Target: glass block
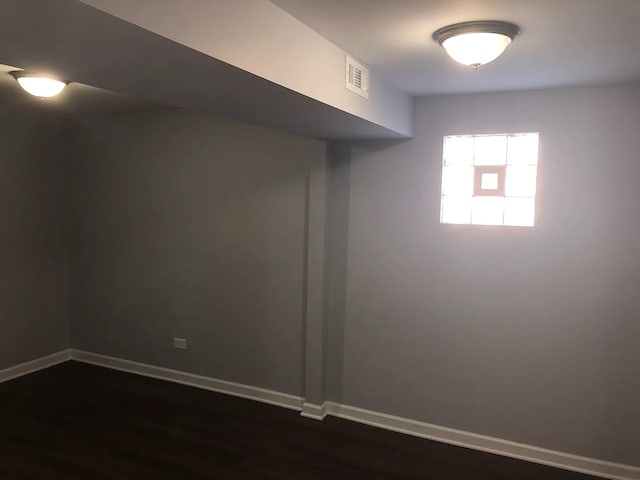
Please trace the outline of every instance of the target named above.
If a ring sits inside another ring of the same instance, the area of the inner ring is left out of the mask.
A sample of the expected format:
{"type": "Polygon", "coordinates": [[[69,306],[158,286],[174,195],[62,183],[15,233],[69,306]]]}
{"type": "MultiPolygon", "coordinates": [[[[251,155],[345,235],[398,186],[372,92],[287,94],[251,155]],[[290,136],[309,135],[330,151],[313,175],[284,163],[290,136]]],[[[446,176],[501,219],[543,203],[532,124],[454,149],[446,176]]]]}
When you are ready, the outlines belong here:
{"type": "Polygon", "coordinates": [[[473,167],[461,166],[443,166],[442,195],[462,197],[471,197],[473,193],[474,171],[473,167]]]}
{"type": "Polygon", "coordinates": [[[472,201],[472,224],[481,225],[503,225],[504,219],[504,197],[474,197],[472,201]]]}
{"type": "Polygon", "coordinates": [[[486,136],[479,136],[475,137],[475,146],[474,165],[506,165],[507,141],[507,135],[488,135],[486,136]]]}
{"type": "Polygon", "coordinates": [[[535,133],[530,134],[526,134],[510,135],[508,138],[508,144],[507,148],[509,165],[537,165],[538,161],[539,134],[535,133]]]}
{"type": "Polygon", "coordinates": [[[471,223],[471,198],[467,197],[445,197],[443,196],[441,200],[441,223],[458,224],[467,224],[471,223]]]}
{"type": "Polygon", "coordinates": [[[504,224],[512,226],[533,226],[535,219],[535,200],[532,198],[505,198],[504,219],[504,224]]]}
{"type": "Polygon", "coordinates": [[[471,136],[446,136],[444,139],[443,153],[444,165],[456,165],[460,166],[465,165],[471,166],[473,163],[474,138],[471,136]]]}
{"type": "Polygon", "coordinates": [[[523,197],[534,197],[536,193],[536,188],[537,166],[508,166],[507,168],[505,188],[505,195],[508,197],[512,196],[523,197]]]}
{"type": "Polygon", "coordinates": [[[481,189],[486,190],[497,190],[499,185],[499,173],[483,173],[481,177],[481,189]]]}

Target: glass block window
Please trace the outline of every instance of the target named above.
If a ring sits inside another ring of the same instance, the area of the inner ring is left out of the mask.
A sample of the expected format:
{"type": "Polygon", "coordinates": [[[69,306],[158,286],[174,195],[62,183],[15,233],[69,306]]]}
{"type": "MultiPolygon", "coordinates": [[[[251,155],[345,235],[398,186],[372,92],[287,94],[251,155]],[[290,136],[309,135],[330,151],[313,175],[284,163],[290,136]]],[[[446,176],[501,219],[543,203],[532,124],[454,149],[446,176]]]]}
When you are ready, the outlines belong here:
{"type": "Polygon", "coordinates": [[[517,134],[444,136],[441,205],[441,223],[457,224],[525,226],[534,226],[539,133],[518,133],[517,134]]]}

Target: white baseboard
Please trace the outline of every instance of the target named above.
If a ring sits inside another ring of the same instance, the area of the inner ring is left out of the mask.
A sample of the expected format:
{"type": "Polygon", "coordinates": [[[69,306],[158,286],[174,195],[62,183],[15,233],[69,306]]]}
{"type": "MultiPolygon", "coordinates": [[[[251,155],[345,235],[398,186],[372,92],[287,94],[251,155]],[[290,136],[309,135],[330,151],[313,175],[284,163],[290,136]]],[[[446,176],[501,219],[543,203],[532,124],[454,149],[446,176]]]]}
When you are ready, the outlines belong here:
{"type": "Polygon", "coordinates": [[[0,371],[0,383],[4,382],[26,375],[36,372],[67,361],[71,359],[71,350],[67,349],[62,351],[7,368],[0,371]]]}
{"type": "Polygon", "coordinates": [[[303,399],[301,397],[252,386],[227,381],[175,370],[132,361],[83,351],[77,350],[71,350],[71,359],[81,362],[140,375],[213,391],[299,411],[302,410],[303,399]]]}
{"type": "Polygon", "coordinates": [[[424,438],[440,442],[546,465],[614,480],[640,480],[640,467],[624,465],[545,449],[537,447],[435,425],[349,406],[328,402],[327,409],[329,415],[381,428],[424,438]]]}
{"type": "Polygon", "coordinates": [[[301,416],[317,420],[323,420],[328,413],[328,402],[324,402],[324,403],[320,405],[304,402],[302,405],[302,410],[300,414],[301,416]]]}

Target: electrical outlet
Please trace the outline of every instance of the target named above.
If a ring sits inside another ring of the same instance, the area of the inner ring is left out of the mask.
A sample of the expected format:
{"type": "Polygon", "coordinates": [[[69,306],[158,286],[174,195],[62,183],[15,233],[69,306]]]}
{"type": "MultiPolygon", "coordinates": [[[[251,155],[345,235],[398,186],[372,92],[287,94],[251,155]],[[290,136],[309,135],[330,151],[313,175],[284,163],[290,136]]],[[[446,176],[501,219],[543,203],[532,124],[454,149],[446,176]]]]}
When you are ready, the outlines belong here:
{"type": "Polygon", "coordinates": [[[187,350],[187,341],[186,339],[178,338],[173,338],[173,345],[174,349],[187,350]]]}

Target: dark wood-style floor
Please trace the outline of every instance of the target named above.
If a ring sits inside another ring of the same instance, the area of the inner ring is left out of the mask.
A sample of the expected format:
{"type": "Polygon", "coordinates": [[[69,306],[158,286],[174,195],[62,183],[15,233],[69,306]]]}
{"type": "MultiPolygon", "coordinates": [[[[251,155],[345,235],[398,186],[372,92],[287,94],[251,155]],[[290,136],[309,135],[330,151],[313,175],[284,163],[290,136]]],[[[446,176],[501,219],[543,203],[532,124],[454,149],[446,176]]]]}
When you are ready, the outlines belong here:
{"type": "Polygon", "coordinates": [[[301,418],[297,412],[188,387],[77,363],[70,362],[0,385],[0,480],[43,479],[132,479],[289,479],[293,480],[364,479],[500,480],[505,479],[586,480],[591,477],[429,441],[329,417],[322,422],[301,418]]]}

